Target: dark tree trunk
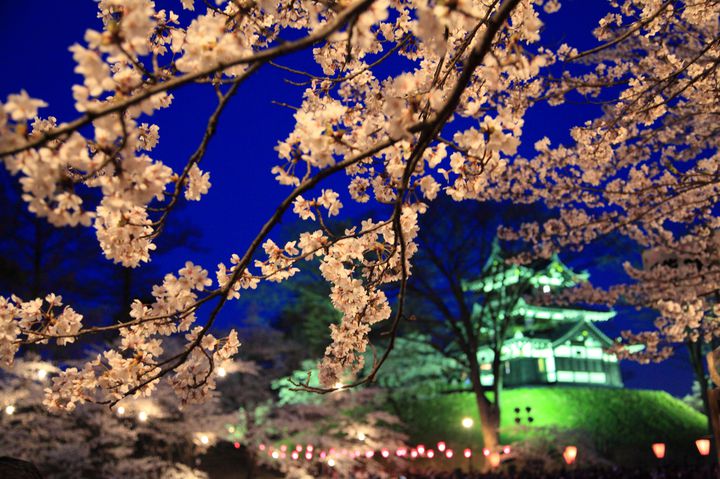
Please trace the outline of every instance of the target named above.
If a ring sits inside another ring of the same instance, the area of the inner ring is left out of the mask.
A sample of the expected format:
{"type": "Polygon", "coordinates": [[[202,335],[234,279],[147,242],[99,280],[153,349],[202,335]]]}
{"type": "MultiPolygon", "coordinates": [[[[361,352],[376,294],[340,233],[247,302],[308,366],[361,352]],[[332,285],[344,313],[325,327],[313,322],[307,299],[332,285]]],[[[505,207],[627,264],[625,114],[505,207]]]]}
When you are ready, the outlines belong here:
{"type": "Polygon", "coordinates": [[[494,451],[499,445],[499,439],[500,411],[497,401],[491,401],[486,397],[484,388],[481,383],[479,365],[476,358],[470,358],[471,381],[480,420],[484,447],[494,451]]]}
{"type": "Polygon", "coordinates": [[[709,434],[713,433],[712,425],[709,410],[708,383],[703,364],[702,343],[698,341],[696,342],[688,342],[687,345],[691,362],[696,379],[699,383],[704,412],[706,416],[709,434]]]}
{"type": "Polygon", "coordinates": [[[248,460],[246,478],[248,479],[252,479],[254,476],[256,464],[255,457],[253,453],[248,450],[248,460]]]}

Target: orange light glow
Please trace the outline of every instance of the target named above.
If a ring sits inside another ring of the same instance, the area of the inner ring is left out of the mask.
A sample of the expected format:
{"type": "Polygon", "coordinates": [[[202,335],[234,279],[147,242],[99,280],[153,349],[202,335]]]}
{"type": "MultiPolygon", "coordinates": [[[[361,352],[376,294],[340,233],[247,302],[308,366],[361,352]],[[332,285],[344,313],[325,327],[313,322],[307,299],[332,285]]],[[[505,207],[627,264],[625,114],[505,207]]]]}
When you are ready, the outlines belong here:
{"type": "Polygon", "coordinates": [[[652,444],[652,449],[655,456],[659,459],[663,459],[665,456],[666,449],[666,445],[663,443],[656,443],[652,444]]]}
{"type": "Polygon", "coordinates": [[[563,454],[563,458],[568,465],[571,465],[575,460],[577,456],[577,447],[573,446],[567,446],[564,451],[563,454]]]}
{"type": "Polygon", "coordinates": [[[702,456],[705,456],[709,455],[710,451],[711,444],[709,439],[699,439],[695,441],[696,446],[699,452],[702,456]]]}

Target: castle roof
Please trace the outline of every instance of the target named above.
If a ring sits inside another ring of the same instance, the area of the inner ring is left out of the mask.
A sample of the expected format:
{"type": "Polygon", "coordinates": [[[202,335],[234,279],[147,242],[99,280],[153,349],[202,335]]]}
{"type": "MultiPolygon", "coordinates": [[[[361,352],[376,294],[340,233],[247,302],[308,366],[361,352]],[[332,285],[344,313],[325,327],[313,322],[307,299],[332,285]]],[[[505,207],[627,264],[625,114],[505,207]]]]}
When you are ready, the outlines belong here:
{"type": "Polygon", "coordinates": [[[606,311],[600,311],[583,308],[563,307],[556,306],[534,305],[529,304],[522,298],[520,298],[513,312],[526,318],[539,319],[545,319],[553,321],[577,321],[581,320],[596,321],[607,321],[615,316],[616,312],[612,310],[606,311]]]}
{"type": "Polygon", "coordinates": [[[488,292],[516,284],[521,281],[527,281],[534,287],[540,287],[546,290],[551,289],[560,289],[569,288],[587,280],[590,275],[586,272],[577,273],[560,260],[559,255],[554,255],[548,260],[540,259],[527,264],[513,264],[508,262],[510,255],[502,250],[496,239],[493,243],[491,254],[483,267],[480,278],[463,282],[463,286],[467,291],[488,292]]]}
{"type": "Polygon", "coordinates": [[[548,340],[554,346],[560,345],[579,336],[590,335],[594,336],[605,347],[610,347],[614,342],[603,333],[603,332],[590,322],[584,321],[576,321],[563,323],[547,329],[528,332],[526,337],[548,340]]]}

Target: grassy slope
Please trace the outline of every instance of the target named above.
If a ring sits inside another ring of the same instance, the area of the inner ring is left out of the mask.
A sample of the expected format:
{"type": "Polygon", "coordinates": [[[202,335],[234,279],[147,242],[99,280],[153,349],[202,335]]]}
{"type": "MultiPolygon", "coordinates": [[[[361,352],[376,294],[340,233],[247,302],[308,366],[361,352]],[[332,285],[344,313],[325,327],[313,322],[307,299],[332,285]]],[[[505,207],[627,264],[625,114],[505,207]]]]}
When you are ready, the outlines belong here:
{"type": "MultiPolygon", "coordinates": [[[[656,441],[668,443],[668,459],[693,453],[694,440],[706,434],[706,422],[704,417],[677,399],[662,391],[590,388],[549,387],[545,388],[527,388],[504,391],[502,399],[502,441],[508,444],[528,435],[543,435],[551,437],[559,431],[571,431],[583,433],[604,456],[623,462],[631,456],[644,462],[652,458],[649,445],[656,441]],[[515,425],[515,408],[520,408],[521,428],[515,425]],[[534,421],[528,425],[526,407],[530,407],[534,421]]],[[[418,401],[408,401],[398,405],[400,414],[410,427],[414,441],[431,444],[443,439],[457,449],[469,446],[477,451],[482,447],[474,398],[471,394],[465,393],[418,401]],[[463,429],[459,421],[466,416],[472,417],[477,425],[469,430],[463,429]]]]}

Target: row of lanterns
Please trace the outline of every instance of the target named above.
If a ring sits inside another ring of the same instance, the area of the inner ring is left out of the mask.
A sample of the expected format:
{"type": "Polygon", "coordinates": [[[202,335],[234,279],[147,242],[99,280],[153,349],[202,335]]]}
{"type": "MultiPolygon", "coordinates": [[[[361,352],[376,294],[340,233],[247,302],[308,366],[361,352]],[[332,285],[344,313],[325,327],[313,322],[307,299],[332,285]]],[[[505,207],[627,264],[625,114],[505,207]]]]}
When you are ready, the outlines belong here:
{"type": "MultiPolygon", "coordinates": [[[[455,455],[454,451],[442,441],[437,443],[437,453],[421,444],[411,449],[403,447],[396,449],[394,454],[399,457],[415,459],[420,458],[434,459],[444,456],[448,459],[452,459],[455,455]]],[[[331,456],[337,455],[355,458],[364,457],[369,459],[374,457],[377,453],[383,458],[388,458],[392,454],[389,448],[383,448],[379,451],[367,450],[363,452],[358,449],[351,451],[343,448],[338,455],[336,449],[332,448],[327,451],[322,450],[319,454],[320,461],[327,459],[330,466],[334,465],[334,461],[331,456]]],[[[315,447],[309,443],[305,448],[299,444],[289,453],[289,457],[293,460],[298,460],[302,457],[309,461],[313,459],[315,454],[315,447]]],[[[257,447],[262,451],[266,451],[269,456],[277,460],[287,459],[288,455],[288,447],[284,444],[277,449],[267,447],[264,443],[257,447]]],[[[488,448],[483,449],[483,454],[494,468],[500,464],[501,453],[506,455],[511,453],[511,446],[503,446],[501,452],[491,452],[488,448]]],[[[473,453],[471,448],[464,448],[463,457],[470,459],[473,453]]],[[[241,443],[234,443],[235,448],[239,448],[241,443]]]]}
{"type": "MultiPolygon", "coordinates": [[[[696,447],[700,455],[706,456],[710,455],[711,443],[710,439],[703,438],[695,441],[696,447]]],[[[571,465],[577,457],[577,447],[573,446],[568,446],[564,449],[563,458],[568,465],[571,465]]],[[[666,443],[653,443],[651,447],[654,454],[658,459],[664,459],[666,452],[666,443]]]]}
{"type": "MultiPolygon", "coordinates": [[[[695,441],[696,448],[698,449],[699,454],[703,456],[707,456],[710,454],[711,444],[710,439],[704,438],[695,441]]],[[[665,457],[666,449],[666,443],[653,443],[651,447],[654,454],[658,459],[662,459],[665,457]]]]}
{"type": "MultiPolygon", "coordinates": [[[[427,449],[421,444],[412,449],[398,448],[394,454],[399,457],[422,458],[432,459],[443,455],[448,459],[452,459],[455,454],[453,450],[447,447],[446,443],[442,441],[437,443],[437,455],[433,449],[427,449]]],[[[299,443],[294,450],[289,453],[292,460],[299,460],[303,455],[306,460],[312,460],[314,456],[314,445],[307,445],[305,449],[299,443]]],[[[275,459],[287,459],[287,446],[283,445],[278,449],[269,448],[264,444],[260,444],[259,449],[275,459]]],[[[563,459],[568,465],[572,465],[578,457],[578,447],[570,445],[565,447],[562,454],[563,459]]],[[[359,450],[350,451],[343,449],[339,455],[355,458],[363,456],[369,459],[375,456],[376,451],[367,449],[364,453],[359,450]]],[[[497,467],[501,461],[501,454],[497,452],[492,452],[485,447],[482,451],[492,467],[497,467]]],[[[694,441],[699,453],[703,456],[709,455],[711,446],[710,440],[705,438],[694,441]]],[[[659,460],[665,457],[666,449],[665,443],[654,443],[651,450],[659,460]]],[[[323,460],[337,453],[332,447],[328,452],[322,450],[318,456],[323,460]]],[[[469,460],[473,454],[472,449],[466,447],[463,451],[463,456],[469,460]]],[[[384,448],[378,452],[384,458],[388,458],[391,454],[390,449],[384,448]]],[[[511,453],[510,446],[504,446],[501,453],[506,455],[511,453]]],[[[239,448],[241,444],[236,442],[234,448],[239,448]]]]}

